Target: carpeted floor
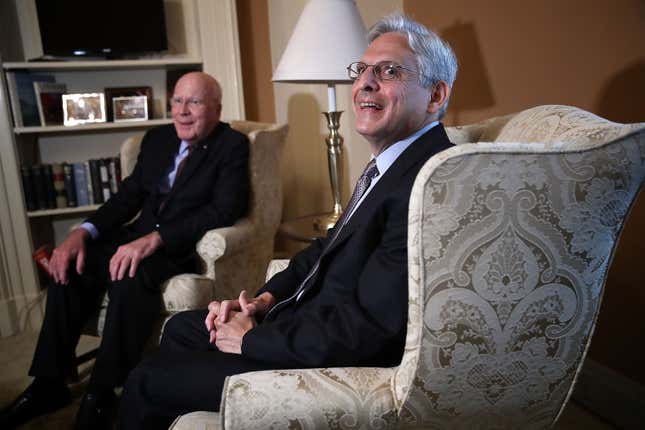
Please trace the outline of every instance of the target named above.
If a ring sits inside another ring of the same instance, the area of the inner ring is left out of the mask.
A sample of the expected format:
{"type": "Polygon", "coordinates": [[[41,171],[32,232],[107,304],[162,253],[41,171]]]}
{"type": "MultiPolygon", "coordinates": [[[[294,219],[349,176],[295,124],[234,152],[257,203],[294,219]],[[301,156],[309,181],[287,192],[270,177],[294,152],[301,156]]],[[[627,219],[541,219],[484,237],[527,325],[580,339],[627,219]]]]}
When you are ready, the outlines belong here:
{"type": "MultiPolygon", "coordinates": [[[[4,408],[29,385],[31,378],[27,375],[38,334],[27,332],[18,335],[0,339],[0,387],[0,406],[4,408]]],[[[79,382],[69,386],[73,397],[72,404],[63,409],[51,414],[39,417],[20,428],[26,430],[63,429],[72,429],[77,410],[91,371],[91,362],[79,366],[79,382]]],[[[99,338],[83,335],[77,349],[77,353],[83,353],[96,347],[99,342],[99,338]]]]}
{"type": "MultiPolygon", "coordinates": [[[[4,408],[28,385],[31,379],[27,374],[36,341],[37,334],[27,332],[14,336],[0,339],[0,408],[4,408]]],[[[22,427],[21,430],[43,430],[72,429],[76,412],[91,370],[91,363],[87,363],[79,368],[79,382],[70,386],[74,400],[72,404],[65,408],[54,413],[36,419],[22,427]]],[[[584,409],[570,402],[558,422],[554,427],[555,430],[615,430],[612,426],[602,422],[591,413],[584,409]]],[[[99,339],[94,337],[82,336],[77,352],[82,353],[92,349],[98,345],[99,339]]]]}

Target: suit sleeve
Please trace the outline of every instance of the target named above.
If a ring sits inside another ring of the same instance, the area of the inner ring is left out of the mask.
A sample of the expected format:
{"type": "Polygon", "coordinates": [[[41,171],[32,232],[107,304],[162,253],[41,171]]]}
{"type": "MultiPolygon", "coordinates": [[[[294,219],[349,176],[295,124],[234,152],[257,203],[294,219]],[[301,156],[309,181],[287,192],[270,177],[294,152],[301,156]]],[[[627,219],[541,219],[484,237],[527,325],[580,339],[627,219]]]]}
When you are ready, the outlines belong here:
{"type": "Polygon", "coordinates": [[[364,267],[359,268],[357,285],[347,285],[354,290],[353,299],[328,300],[327,304],[310,306],[307,312],[295,312],[291,318],[279,318],[268,323],[258,325],[243,337],[242,354],[252,359],[268,362],[279,367],[298,367],[347,366],[363,364],[367,362],[391,365],[399,360],[403,349],[407,315],[407,199],[399,199],[395,205],[390,207],[382,216],[387,217],[378,244],[370,254],[364,267]]]}
{"type": "MultiPolygon", "coordinates": [[[[236,139],[232,139],[230,134],[223,137],[230,140],[225,150],[222,154],[215,168],[217,173],[213,182],[209,184],[211,188],[209,200],[194,210],[184,212],[180,219],[163,220],[159,222],[158,229],[166,249],[170,254],[183,254],[194,249],[195,244],[208,230],[231,225],[238,219],[246,214],[250,197],[249,160],[249,143],[246,137],[241,135],[236,139]]],[[[210,144],[221,145],[219,141],[210,144]]]]}
{"type": "Polygon", "coordinates": [[[136,163],[132,173],[122,181],[120,190],[106,202],[90,217],[85,221],[92,223],[97,229],[102,234],[116,227],[121,226],[134,218],[141,209],[143,201],[148,194],[144,186],[142,177],[143,173],[143,167],[142,160],[147,149],[151,142],[150,131],[144,135],[141,145],[141,149],[138,155],[136,163]]]}

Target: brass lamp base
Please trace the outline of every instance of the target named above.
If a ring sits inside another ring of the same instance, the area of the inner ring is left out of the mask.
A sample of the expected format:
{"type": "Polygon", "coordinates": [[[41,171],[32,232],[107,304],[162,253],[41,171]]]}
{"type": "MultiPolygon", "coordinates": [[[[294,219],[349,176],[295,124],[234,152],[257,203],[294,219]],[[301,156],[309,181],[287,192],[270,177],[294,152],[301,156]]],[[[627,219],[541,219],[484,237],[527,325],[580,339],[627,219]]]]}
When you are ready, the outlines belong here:
{"type": "Polygon", "coordinates": [[[337,212],[329,212],[331,213],[322,214],[316,217],[313,224],[315,229],[320,232],[325,232],[330,229],[333,228],[336,223],[342,214],[343,213],[337,212]]]}
{"type": "Polygon", "coordinates": [[[340,217],[343,211],[341,203],[340,191],[341,175],[341,161],[343,137],[338,133],[342,111],[333,111],[329,112],[323,112],[327,122],[329,133],[325,140],[327,145],[328,165],[333,202],[333,208],[332,212],[321,215],[314,220],[314,229],[320,232],[324,232],[333,227],[340,217]]]}

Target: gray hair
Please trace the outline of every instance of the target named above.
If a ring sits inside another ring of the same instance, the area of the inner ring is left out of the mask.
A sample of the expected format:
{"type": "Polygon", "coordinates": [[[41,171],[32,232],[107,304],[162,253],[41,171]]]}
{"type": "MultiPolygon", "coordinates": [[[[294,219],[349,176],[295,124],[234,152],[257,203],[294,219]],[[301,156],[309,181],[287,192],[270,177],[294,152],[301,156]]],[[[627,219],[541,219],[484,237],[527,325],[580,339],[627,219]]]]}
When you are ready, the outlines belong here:
{"type": "MultiPolygon", "coordinates": [[[[394,13],[381,19],[371,27],[368,33],[368,44],[383,34],[391,32],[398,32],[407,37],[408,43],[415,55],[419,72],[419,84],[426,88],[430,88],[440,81],[445,81],[451,88],[455,80],[458,66],[456,57],[449,44],[432,31],[402,14],[394,13]]],[[[444,117],[448,102],[446,102],[439,114],[439,118],[444,117]]]]}

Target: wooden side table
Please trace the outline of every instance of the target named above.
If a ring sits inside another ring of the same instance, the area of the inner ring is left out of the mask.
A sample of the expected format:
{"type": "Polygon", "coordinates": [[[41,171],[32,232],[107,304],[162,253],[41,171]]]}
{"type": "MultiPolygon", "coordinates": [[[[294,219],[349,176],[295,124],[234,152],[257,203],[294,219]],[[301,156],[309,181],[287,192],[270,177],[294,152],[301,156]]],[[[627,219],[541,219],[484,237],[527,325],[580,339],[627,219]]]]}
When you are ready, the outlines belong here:
{"type": "Polygon", "coordinates": [[[314,241],[315,239],[325,237],[327,233],[326,231],[320,231],[314,227],[314,221],[323,214],[311,214],[285,221],[279,226],[279,232],[289,239],[307,243],[314,241]]]}

